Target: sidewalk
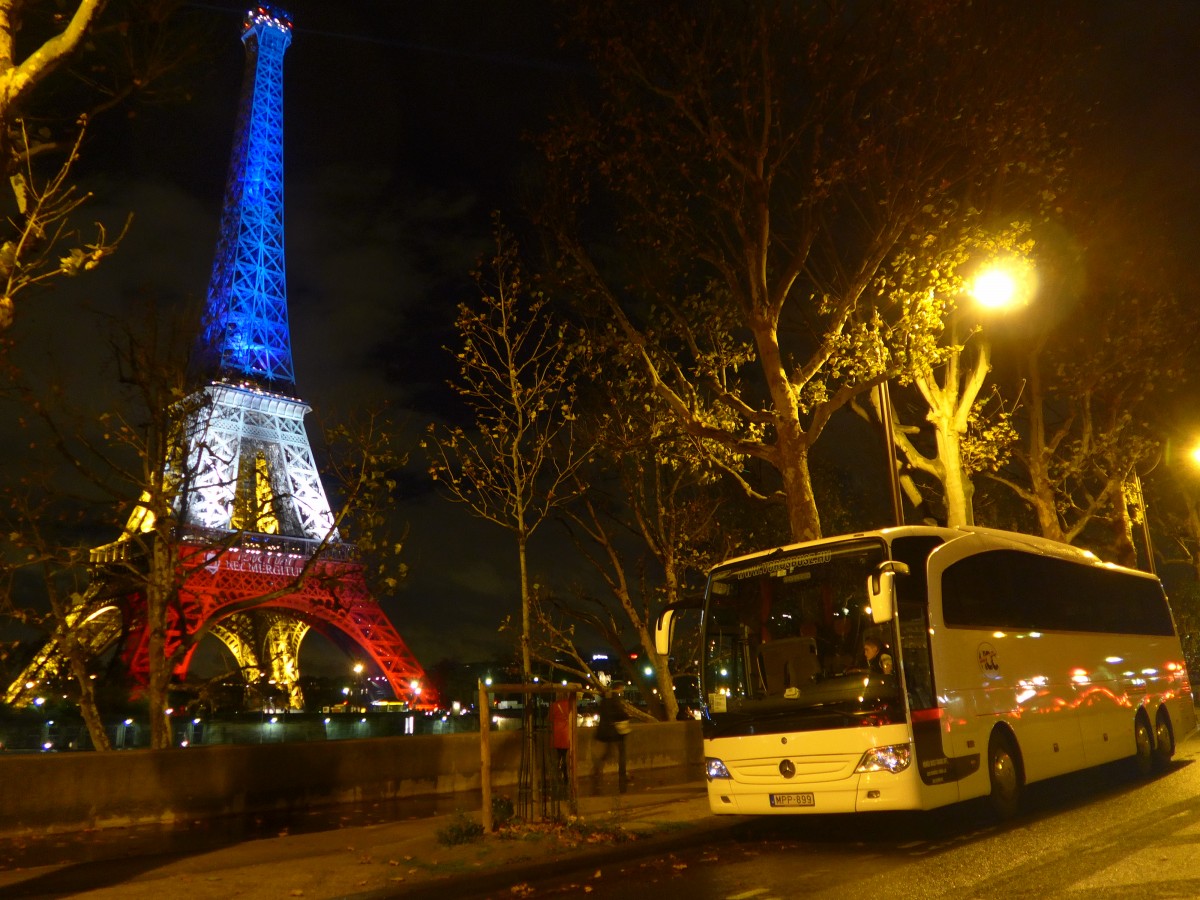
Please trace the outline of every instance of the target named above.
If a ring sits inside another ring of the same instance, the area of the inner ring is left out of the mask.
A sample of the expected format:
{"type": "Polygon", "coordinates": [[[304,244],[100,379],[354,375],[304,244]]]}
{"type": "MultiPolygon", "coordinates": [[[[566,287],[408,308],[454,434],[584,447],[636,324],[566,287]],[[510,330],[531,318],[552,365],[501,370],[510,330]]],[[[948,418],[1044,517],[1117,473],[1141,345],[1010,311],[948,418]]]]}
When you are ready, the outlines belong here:
{"type": "MultiPolygon", "coordinates": [[[[253,840],[213,849],[88,862],[69,862],[0,872],[0,897],[80,897],[92,900],[158,900],[163,897],[272,899],[284,897],[335,898],[437,897],[441,900],[506,894],[524,881],[579,868],[594,871],[630,857],[695,842],[730,827],[733,819],[710,815],[703,781],[658,786],[647,779],[647,786],[635,782],[624,796],[611,791],[579,798],[579,829],[530,828],[512,837],[488,836],[474,842],[450,846],[438,840],[438,833],[463,822],[462,814],[431,816],[380,824],[253,840]]],[[[467,821],[480,822],[477,812],[467,815],[467,821]]]]}

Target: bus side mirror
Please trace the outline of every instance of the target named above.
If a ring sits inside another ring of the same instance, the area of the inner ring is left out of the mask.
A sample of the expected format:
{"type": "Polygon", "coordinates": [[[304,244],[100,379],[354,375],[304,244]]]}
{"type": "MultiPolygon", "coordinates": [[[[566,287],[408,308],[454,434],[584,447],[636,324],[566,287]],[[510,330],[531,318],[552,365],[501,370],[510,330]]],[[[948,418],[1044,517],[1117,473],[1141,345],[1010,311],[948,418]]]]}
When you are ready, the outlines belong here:
{"type": "Polygon", "coordinates": [[[873,623],[880,624],[891,621],[894,611],[894,573],[890,571],[884,571],[872,575],[869,580],[869,599],[873,623]]]}
{"type": "Polygon", "coordinates": [[[665,658],[669,656],[673,634],[675,609],[667,608],[656,619],[654,636],[656,653],[661,657],[665,658]]]}
{"type": "Polygon", "coordinates": [[[897,574],[907,574],[909,570],[906,564],[896,561],[886,561],[868,578],[868,592],[873,622],[877,624],[888,622],[893,618],[895,610],[895,578],[897,574]]]}

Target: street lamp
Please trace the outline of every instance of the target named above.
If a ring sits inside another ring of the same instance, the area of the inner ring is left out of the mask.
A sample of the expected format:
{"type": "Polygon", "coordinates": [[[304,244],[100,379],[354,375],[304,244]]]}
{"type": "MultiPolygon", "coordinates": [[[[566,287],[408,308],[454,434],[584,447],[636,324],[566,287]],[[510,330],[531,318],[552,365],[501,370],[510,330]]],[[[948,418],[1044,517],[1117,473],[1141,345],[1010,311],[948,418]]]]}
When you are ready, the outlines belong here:
{"type": "Polygon", "coordinates": [[[1001,310],[1026,305],[1036,289],[1036,280],[1033,268],[1027,260],[1014,257],[994,260],[978,272],[970,285],[968,292],[978,305],[989,310],[1001,310]]]}

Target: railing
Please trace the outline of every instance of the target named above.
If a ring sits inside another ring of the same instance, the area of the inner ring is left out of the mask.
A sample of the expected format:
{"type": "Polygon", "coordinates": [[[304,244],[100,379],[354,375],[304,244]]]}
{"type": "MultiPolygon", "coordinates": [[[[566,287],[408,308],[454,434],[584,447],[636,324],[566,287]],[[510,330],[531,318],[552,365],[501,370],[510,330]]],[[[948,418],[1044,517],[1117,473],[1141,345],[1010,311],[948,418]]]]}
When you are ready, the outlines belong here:
{"type": "MultiPolygon", "coordinates": [[[[321,540],[282,535],[247,532],[236,532],[192,526],[179,526],[175,532],[181,542],[240,550],[277,553],[297,556],[307,559],[320,549],[322,559],[342,562],[355,560],[356,548],[353,544],[341,541],[329,541],[321,549],[321,540]]],[[[90,550],[89,561],[94,565],[114,564],[128,561],[139,553],[140,549],[134,540],[122,539],[90,550]]]]}
{"type": "MultiPolygon", "coordinates": [[[[174,716],[171,721],[174,746],[183,747],[241,744],[284,743],[464,733],[479,733],[478,715],[473,714],[429,713],[410,711],[388,713],[349,711],[324,713],[310,712],[252,712],[211,717],[174,716]]],[[[10,713],[0,712],[0,753],[90,751],[94,747],[87,729],[77,712],[57,709],[52,713],[18,712],[10,713]]],[[[114,749],[149,748],[150,730],[144,716],[106,721],[105,729],[114,749]]],[[[520,723],[515,718],[501,730],[514,730],[520,723]]]]}

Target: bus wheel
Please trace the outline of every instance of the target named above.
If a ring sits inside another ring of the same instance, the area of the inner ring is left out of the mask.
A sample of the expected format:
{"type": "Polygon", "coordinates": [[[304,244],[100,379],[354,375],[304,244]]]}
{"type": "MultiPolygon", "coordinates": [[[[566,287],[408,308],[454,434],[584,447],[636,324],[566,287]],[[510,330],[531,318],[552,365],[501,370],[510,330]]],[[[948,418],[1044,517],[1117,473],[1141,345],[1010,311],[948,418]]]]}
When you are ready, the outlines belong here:
{"type": "Polygon", "coordinates": [[[992,807],[997,816],[1002,819],[1008,819],[1017,815],[1020,807],[1022,791],[1022,779],[1011,739],[998,732],[994,732],[989,742],[988,760],[991,790],[989,799],[992,807]]]}
{"type": "Polygon", "coordinates": [[[1136,773],[1139,777],[1145,778],[1150,776],[1154,769],[1154,752],[1152,736],[1148,721],[1144,713],[1140,713],[1136,716],[1134,729],[1135,749],[1134,762],[1136,773]]]}
{"type": "Polygon", "coordinates": [[[1154,762],[1156,768],[1160,770],[1165,769],[1169,764],[1175,750],[1173,735],[1168,715],[1164,710],[1160,709],[1156,717],[1155,733],[1154,762]]]}

